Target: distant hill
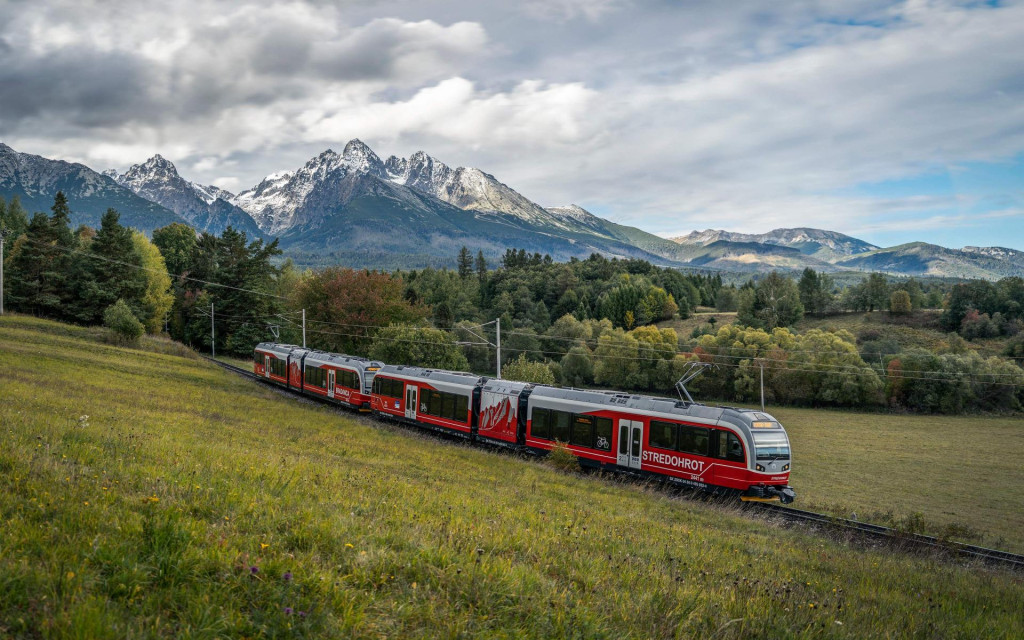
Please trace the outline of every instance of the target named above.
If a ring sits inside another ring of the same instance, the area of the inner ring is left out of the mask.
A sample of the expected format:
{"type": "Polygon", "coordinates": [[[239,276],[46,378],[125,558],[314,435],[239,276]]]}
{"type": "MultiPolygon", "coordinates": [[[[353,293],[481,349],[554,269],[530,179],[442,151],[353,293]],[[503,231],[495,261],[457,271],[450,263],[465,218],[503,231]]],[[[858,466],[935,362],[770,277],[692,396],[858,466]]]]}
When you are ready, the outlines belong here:
{"type": "Polygon", "coordinates": [[[103,175],[81,164],[49,159],[30,154],[18,152],[0,142],[0,195],[9,200],[14,196],[20,197],[23,206],[30,214],[37,211],[49,212],[58,191],[63,191],[67,197],[72,211],[72,223],[97,227],[104,212],[111,207],[119,211],[122,224],[147,232],[174,222],[185,222],[182,218],[167,208],[137,195],[108,176],[103,175]]]}
{"type": "Polygon", "coordinates": [[[1001,255],[990,248],[975,248],[971,251],[951,249],[922,242],[916,242],[885,249],[875,250],[836,261],[836,266],[864,271],[877,271],[903,275],[993,279],[1024,274],[1024,263],[1019,261],[1019,252],[1001,255]]]}

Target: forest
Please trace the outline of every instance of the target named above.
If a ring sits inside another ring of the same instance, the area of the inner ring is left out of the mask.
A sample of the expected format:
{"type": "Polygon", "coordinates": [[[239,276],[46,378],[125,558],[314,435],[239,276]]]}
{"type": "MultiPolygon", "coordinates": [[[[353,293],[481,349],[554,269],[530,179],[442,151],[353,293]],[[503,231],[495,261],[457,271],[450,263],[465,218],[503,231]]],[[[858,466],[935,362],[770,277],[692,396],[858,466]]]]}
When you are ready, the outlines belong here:
{"type": "Polygon", "coordinates": [[[70,227],[70,204],[59,192],[50,213],[28,216],[16,199],[0,205],[0,227],[6,238],[4,301],[9,310],[86,325],[105,324],[129,337],[162,332],[197,349],[247,358],[256,343],[267,340],[302,344],[304,334],[309,347],[402,363],[496,375],[499,323],[503,376],[538,383],[674,394],[676,380],[698,365],[705,370],[689,387],[702,400],[758,402],[763,390],[767,402],[806,406],[873,407],[924,412],[1021,411],[1024,399],[1024,280],[950,282],[891,278],[873,272],[851,287],[838,288],[829,274],[807,269],[797,278],[775,272],[756,276],[739,285],[724,285],[720,274],[658,267],[642,260],[607,258],[597,254],[559,264],[546,256],[509,248],[498,264],[489,265],[482,252],[461,248],[456,267],[386,272],[332,266],[299,272],[273,241],[251,240],[231,227],[218,237],[178,223],[155,230],[151,238],[121,225],[117,211],[107,210],[98,229],[70,227]],[[858,312],[910,316],[924,309],[941,309],[940,324],[949,335],[940,349],[905,348],[884,338],[860,343],[848,330],[793,330],[800,319],[858,312]],[[720,326],[708,321],[684,336],[665,325],[699,311],[735,312],[735,323],[720,326]],[[998,337],[1006,339],[1002,356],[980,356],[970,341],[998,337]]]}

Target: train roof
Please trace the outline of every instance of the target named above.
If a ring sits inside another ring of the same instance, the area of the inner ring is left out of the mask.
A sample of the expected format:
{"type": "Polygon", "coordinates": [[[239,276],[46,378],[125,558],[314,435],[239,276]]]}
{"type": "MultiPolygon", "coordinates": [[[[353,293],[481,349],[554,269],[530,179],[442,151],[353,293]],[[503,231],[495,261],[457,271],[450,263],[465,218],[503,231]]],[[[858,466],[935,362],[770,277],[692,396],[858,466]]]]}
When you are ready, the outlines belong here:
{"type": "Polygon", "coordinates": [[[359,356],[352,356],[344,354],[339,354],[316,350],[312,350],[306,357],[306,363],[316,363],[349,366],[360,370],[364,370],[370,368],[382,368],[384,364],[377,361],[373,361],[368,358],[359,356]]]}
{"type": "Polygon", "coordinates": [[[712,406],[667,398],[626,393],[617,391],[585,390],[570,388],[559,388],[542,385],[536,385],[532,391],[531,398],[549,398],[603,405],[610,407],[625,408],[678,416],[682,418],[697,418],[728,423],[749,428],[752,422],[759,421],[778,422],[775,418],[764,412],[730,407],[712,406]]]}
{"type": "Polygon", "coordinates": [[[498,393],[508,395],[519,395],[524,389],[534,387],[534,384],[502,379],[485,379],[483,390],[493,393],[498,393]]]}
{"type": "Polygon", "coordinates": [[[430,380],[470,386],[476,386],[487,378],[475,374],[434,369],[404,365],[385,365],[376,375],[389,375],[407,378],[430,380]]]}
{"type": "Polygon", "coordinates": [[[302,346],[288,344],[282,343],[264,342],[258,344],[254,349],[278,354],[287,355],[296,350],[305,350],[302,346]]]}

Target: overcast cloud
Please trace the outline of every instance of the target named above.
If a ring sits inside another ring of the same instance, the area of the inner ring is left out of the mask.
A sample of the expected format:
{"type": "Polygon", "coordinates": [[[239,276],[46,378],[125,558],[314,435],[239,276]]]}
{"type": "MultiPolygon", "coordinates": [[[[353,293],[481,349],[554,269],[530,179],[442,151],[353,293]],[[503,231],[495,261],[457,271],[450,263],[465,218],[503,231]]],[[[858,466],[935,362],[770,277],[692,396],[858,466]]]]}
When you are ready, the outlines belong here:
{"type": "Polygon", "coordinates": [[[21,151],[83,162],[96,169],[125,168],[158,152],[174,161],[185,177],[234,189],[249,187],[271,172],[295,167],[322,150],[358,136],[383,156],[425,150],[450,165],[479,166],[545,206],[574,202],[606,217],[666,235],[710,227],[758,233],[778,226],[815,226],[856,234],[878,243],[915,239],[942,241],[951,228],[976,244],[1008,244],[1007,235],[1024,236],[1023,188],[939,189],[929,175],[954,183],[958,172],[986,175],[987,166],[1024,167],[1024,6],[1019,2],[690,2],[684,3],[567,0],[514,3],[446,2],[298,3],[179,1],[174,3],[18,1],[0,6],[0,140],[21,151]]]}

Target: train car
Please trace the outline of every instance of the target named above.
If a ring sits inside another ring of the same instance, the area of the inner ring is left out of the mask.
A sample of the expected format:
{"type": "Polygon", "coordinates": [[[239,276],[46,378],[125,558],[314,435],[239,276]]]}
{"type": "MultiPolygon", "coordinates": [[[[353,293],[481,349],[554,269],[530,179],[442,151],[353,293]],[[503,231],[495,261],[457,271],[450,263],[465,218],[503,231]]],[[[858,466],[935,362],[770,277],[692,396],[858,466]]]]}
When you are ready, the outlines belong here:
{"type": "Polygon", "coordinates": [[[373,380],[377,372],[384,366],[382,363],[363,358],[314,350],[305,355],[303,362],[303,391],[308,394],[325,398],[331,401],[363,411],[369,411],[371,407],[371,393],[373,380]]]}
{"type": "Polygon", "coordinates": [[[437,431],[471,437],[475,428],[476,413],[472,411],[474,396],[485,378],[471,374],[400,365],[385,365],[377,373],[373,381],[371,407],[378,414],[415,423],[437,431]]]}
{"type": "Polygon", "coordinates": [[[783,427],[774,417],[762,412],[704,405],[648,396],[538,386],[530,390],[525,445],[538,453],[550,450],[556,441],[563,442],[586,465],[624,470],[644,476],[658,476],[674,483],[712,491],[736,491],[745,499],[793,501],[795,494],[788,484],[791,463],[788,437],[783,427]]]}
{"type": "Polygon", "coordinates": [[[296,345],[273,343],[264,342],[257,345],[254,350],[254,373],[268,380],[284,386],[301,390],[302,377],[301,372],[301,356],[308,351],[296,345]]]}

